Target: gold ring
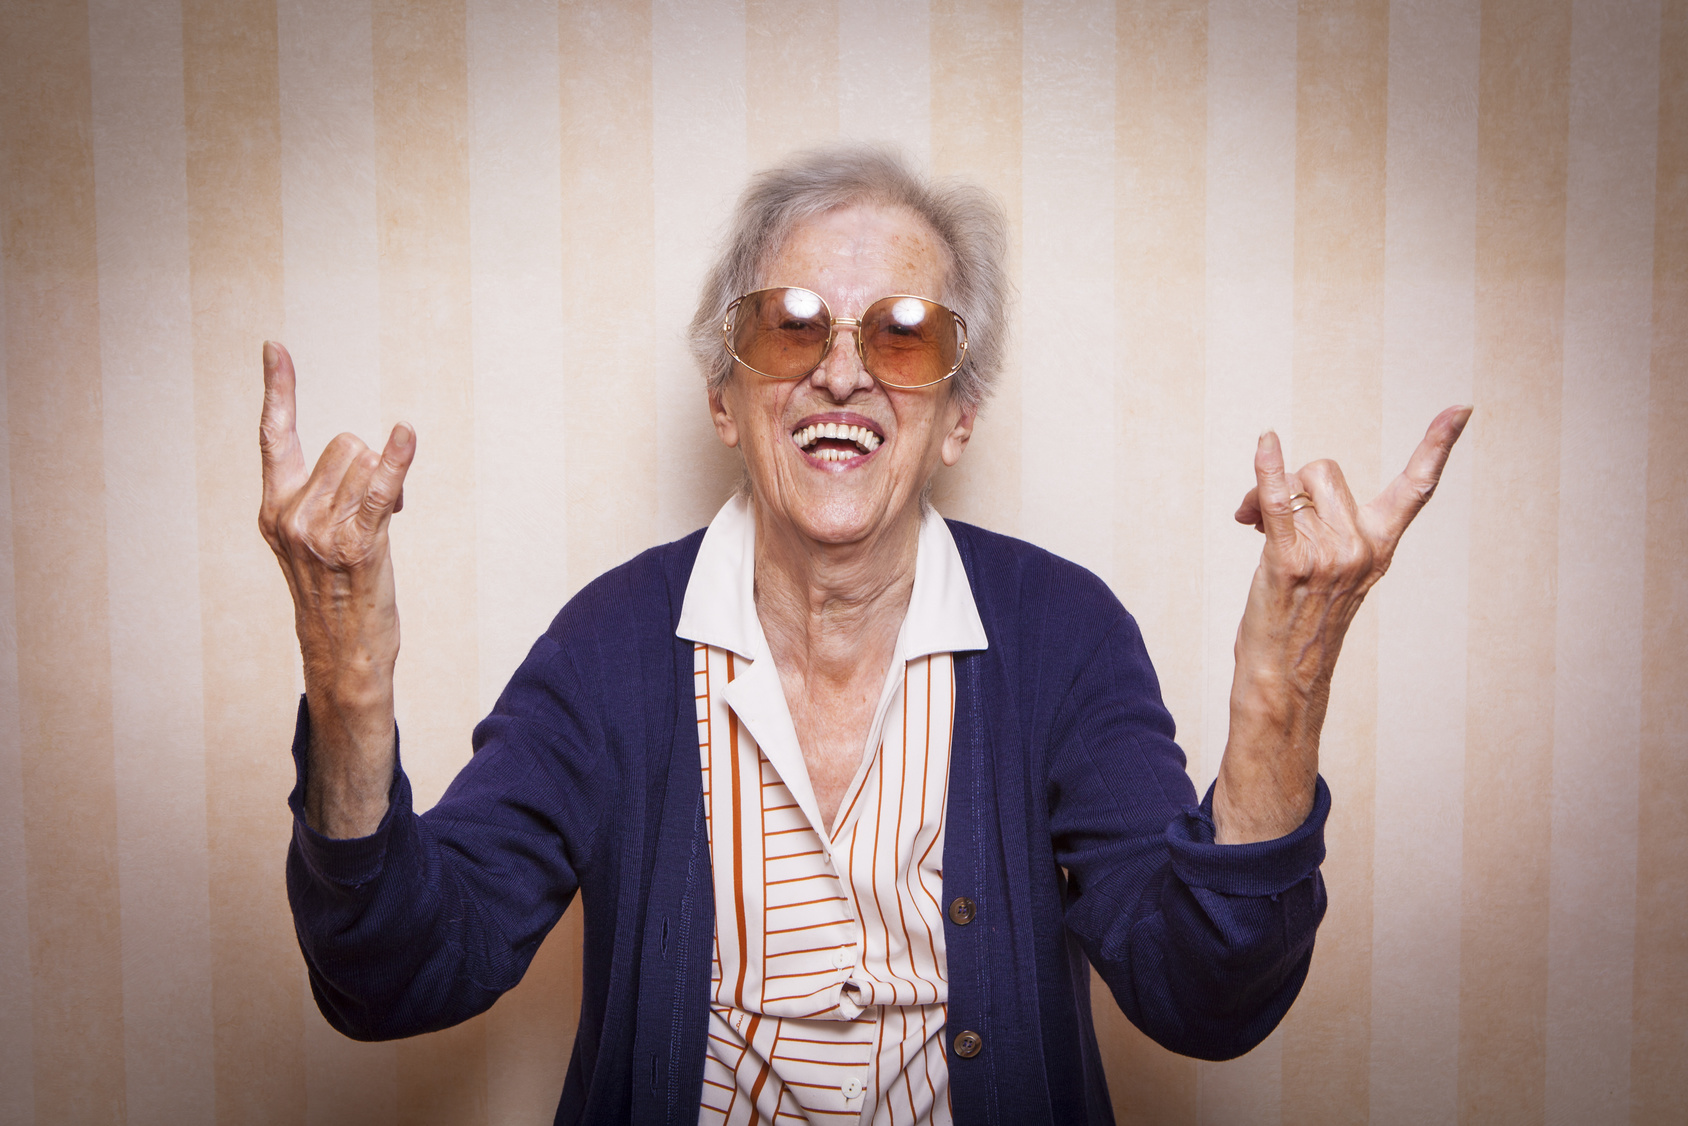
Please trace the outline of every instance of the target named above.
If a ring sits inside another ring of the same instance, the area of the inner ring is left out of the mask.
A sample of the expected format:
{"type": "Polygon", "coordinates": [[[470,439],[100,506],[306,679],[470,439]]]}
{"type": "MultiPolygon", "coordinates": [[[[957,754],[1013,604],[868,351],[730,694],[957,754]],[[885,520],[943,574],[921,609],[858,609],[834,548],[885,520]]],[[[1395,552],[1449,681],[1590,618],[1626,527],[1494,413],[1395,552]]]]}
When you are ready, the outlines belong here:
{"type": "Polygon", "coordinates": [[[1311,497],[1306,492],[1299,492],[1292,495],[1290,499],[1291,515],[1305,508],[1316,508],[1311,497]]]}

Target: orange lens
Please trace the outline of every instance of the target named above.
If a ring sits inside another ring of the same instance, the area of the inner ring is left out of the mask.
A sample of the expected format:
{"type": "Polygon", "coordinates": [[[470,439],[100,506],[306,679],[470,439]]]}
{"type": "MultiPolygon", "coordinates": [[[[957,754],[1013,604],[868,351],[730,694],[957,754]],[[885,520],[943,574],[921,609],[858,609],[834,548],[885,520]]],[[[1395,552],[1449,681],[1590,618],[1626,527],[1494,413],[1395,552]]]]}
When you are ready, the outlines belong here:
{"type": "Polygon", "coordinates": [[[729,342],[732,353],[740,362],[762,375],[779,379],[793,379],[808,374],[823,360],[830,333],[831,319],[825,305],[818,296],[807,290],[785,288],[757,291],[743,298],[733,316],[729,342]]]}
{"type": "Polygon", "coordinates": [[[934,302],[911,296],[892,296],[877,301],[864,312],[860,332],[861,350],[867,370],[883,383],[903,387],[921,387],[947,379],[959,366],[958,319],[951,310],[934,302]]]}

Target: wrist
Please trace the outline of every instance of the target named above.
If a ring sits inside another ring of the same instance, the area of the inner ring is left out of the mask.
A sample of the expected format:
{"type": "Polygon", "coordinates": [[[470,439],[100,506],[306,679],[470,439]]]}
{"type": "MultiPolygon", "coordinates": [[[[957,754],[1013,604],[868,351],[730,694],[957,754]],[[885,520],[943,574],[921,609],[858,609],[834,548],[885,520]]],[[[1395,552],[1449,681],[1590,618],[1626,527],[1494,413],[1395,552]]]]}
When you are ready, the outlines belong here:
{"type": "Polygon", "coordinates": [[[306,704],[310,719],[310,737],[307,749],[306,819],[312,828],[331,838],[365,837],[376,830],[386,812],[396,761],[396,741],[391,680],[366,682],[337,676],[333,681],[336,691],[306,689],[306,704]]]}

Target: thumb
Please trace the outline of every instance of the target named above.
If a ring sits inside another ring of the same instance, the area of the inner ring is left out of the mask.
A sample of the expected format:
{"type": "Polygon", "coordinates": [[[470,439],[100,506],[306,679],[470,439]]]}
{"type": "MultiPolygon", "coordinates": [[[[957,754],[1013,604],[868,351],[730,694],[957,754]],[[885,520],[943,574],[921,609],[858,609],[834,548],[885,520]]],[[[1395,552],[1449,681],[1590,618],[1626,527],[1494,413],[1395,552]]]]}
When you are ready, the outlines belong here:
{"type": "Polygon", "coordinates": [[[357,517],[358,523],[366,533],[373,535],[392,513],[402,505],[404,480],[415,455],[416,441],[414,431],[407,423],[398,423],[393,429],[384,448],[378,465],[371,478],[357,517]]]}

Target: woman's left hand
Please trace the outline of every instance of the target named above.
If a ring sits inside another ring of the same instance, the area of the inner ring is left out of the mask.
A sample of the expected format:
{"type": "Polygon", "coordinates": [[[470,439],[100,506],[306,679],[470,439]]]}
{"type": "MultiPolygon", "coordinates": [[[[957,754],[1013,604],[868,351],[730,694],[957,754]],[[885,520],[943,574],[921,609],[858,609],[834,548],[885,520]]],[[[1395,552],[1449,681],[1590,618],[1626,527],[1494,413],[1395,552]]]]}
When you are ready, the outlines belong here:
{"type": "Polygon", "coordinates": [[[1229,738],[1213,797],[1217,839],[1221,844],[1272,839],[1296,829],[1311,811],[1318,760],[1318,743],[1336,660],[1347,630],[1364,597],[1387,570],[1402,534],[1435,490],[1447,458],[1471,414],[1471,407],[1451,407],[1437,415],[1402,473],[1365,507],[1358,506],[1335,462],[1316,461],[1287,474],[1276,433],[1262,434],[1255,456],[1256,486],[1245,497],[1234,518],[1263,532],[1266,540],[1237,636],[1229,738]]]}

